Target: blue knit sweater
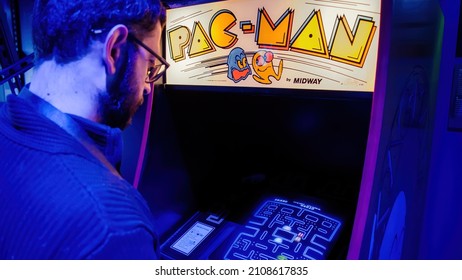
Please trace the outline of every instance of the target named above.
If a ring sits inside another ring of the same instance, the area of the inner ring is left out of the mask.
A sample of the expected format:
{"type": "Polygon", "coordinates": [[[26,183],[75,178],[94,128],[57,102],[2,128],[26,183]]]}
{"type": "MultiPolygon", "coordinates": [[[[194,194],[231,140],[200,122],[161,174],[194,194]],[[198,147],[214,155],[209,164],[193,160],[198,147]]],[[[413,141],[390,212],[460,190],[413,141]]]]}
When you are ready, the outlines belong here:
{"type": "MultiPolygon", "coordinates": [[[[144,199],[127,181],[115,175],[83,146],[80,142],[57,125],[36,111],[28,101],[15,95],[9,95],[6,103],[0,105],[0,259],[156,259],[158,245],[152,215],[144,199]]],[[[85,130],[94,143],[113,165],[120,159],[120,151],[121,135],[120,131],[76,117],[72,118],[85,130]]],[[[29,90],[25,87],[20,94],[29,90]]]]}

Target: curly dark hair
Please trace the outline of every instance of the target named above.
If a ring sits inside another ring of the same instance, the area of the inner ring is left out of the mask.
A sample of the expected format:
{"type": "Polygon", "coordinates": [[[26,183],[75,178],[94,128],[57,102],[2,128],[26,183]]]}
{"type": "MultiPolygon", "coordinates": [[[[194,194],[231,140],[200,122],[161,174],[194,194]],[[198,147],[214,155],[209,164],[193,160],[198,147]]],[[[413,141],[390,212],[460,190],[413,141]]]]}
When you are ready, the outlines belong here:
{"type": "Polygon", "coordinates": [[[91,30],[98,29],[106,31],[99,35],[101,40],[110,28],[117,24],[125,24],[131,32],[141,34],[153,30],[158,20],[163,26],[165,22],[165,7],[160,0],[35,0],[32,21],[32,31],[36,64],[54,58],[58,64],[65,64],[79,59],[88,53],[92,40],[96,39],[91,30]]]}

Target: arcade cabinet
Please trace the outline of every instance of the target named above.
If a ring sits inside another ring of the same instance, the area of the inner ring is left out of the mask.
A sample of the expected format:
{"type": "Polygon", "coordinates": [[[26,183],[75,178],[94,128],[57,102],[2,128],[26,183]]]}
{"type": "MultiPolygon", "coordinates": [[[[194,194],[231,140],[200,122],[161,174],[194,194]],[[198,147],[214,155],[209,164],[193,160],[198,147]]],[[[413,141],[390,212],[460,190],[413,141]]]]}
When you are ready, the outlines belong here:
{"type": "MultiPolygon", "coordinates": [[[[155,94],[138,112],[132,126],[123,133],[126,142],[121,174],[135,185],[147,200],[158,222],[162,258],[168,259],[419,259],[419,244],[433,237],[434,232],[420,232],[431,227],[442,217],[433,216],[425,221],[424,213],[434,212],[427,205],[440,186],[427,193],[430,164],[444,21],[438,0],[410,1],[291,1],[287,4],[276,1],[215,1],[209,0],[183,1],[167,0],[168,8],[164,55],[171,65],[163,84],[156,85],[155,94]]],[[[27,71],[32,65],[29,16],[33,0],[2,1],[1,63],[0,102],[9,94],[13,94],[27,82],[27,71]]],[[[431,259],[433,251],[428,249],[426,257],[431,259]]]]}
{"type": "Polygon", "coordinates": [[[425,206],[432,124],[438,79],[442,17],[438,1],[398,1],[359,1],[336,4],[313,1],[285,4],[256,1],[245,1],[246,10],[239,9],[240,1],[200,1],[183,5],[170,0],[165,40],[166,55],[172,66],[167,73],[166,85],[158,90],[154,102],[151,131],[139,189],[149,201],[158,220],[161,231],[162,255],[165,259],[383,259],[416,258],[419,236],[423,221],[421,211],[425,206]],[[272,73],[259,76],[259,67],[272,60],[272,73]],[[346,53],[356,49],[356,55],[346,53]],[[240,70],[233,72],[232,65],[240,70]]]}
{"type": "Polygon", "coordinates": [[[242,10],[243,1],[201,1],[184,5],[170,1],[165,38],[166,57],[171,65],[167,73],[165,86],[156,89],[150,132],[139,189],[149,202],[161,228],[162,256],[166,259],[347,259],[352,238],[368,143],[375,90],[379,43],[385,44],[382,39],[383,9],[380,2],[356,1],[353,9],[348,3],[320,5],[314,1],[286,4],[256,1],[244,1],[248,9],[242,10]]]}

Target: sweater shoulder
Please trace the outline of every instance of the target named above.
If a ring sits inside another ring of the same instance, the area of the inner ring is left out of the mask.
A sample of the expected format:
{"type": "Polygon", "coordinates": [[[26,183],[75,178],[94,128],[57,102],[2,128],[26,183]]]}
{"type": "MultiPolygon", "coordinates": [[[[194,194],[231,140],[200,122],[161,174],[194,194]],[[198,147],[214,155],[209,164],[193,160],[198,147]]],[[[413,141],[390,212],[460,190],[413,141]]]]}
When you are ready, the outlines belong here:
{"type": "Polygon", "coordinates": [[[0,191],[0,204],[4,210],[0,214],[0,234],[3,238],[0,245],[0,258],[7,259],[11,258],[68,259],[87,258],[102,248],[111,251],[110,247],[118,242],[111,242],[107,240],[119,240],[125,236],[131,236],[135,232],[144,236],[148,247],[156,240],[155,228],[151,213],[146,203],[137,190],[132,187],[128,182],[95,163],[77,155],[58,155],[54,154],[35,160],[29,157],[25,166],[23,162],[15,162],[25,168],[16,168],[16,179],[6,178],[0,180],[7,180],[0,191]],[[7,182],[20,182],[13,185],[7,182]]]}

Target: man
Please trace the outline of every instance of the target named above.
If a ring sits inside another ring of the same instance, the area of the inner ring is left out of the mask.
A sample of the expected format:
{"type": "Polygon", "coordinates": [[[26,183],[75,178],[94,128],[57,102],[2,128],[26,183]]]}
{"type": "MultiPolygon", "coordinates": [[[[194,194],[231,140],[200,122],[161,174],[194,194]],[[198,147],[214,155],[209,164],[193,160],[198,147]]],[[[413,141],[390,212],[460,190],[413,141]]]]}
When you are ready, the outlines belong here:
{"type": "Polygon", "coordinates": [[[30,83],[17,95],[9,95],[6,104],[0,105],[0,259],[158,259],[156,230],[150,210],[138,191],[121,177],[117,169],[121,155],[121,130],[130,124],[133,115],[143,101],[143,94],[153,94],[153,84],[165,71],[168,65],[160,55],[160,40],[165,20],[165,9],[158,0],[36,0],[33,13],[33,39],[36,61],[30,83]]]}

